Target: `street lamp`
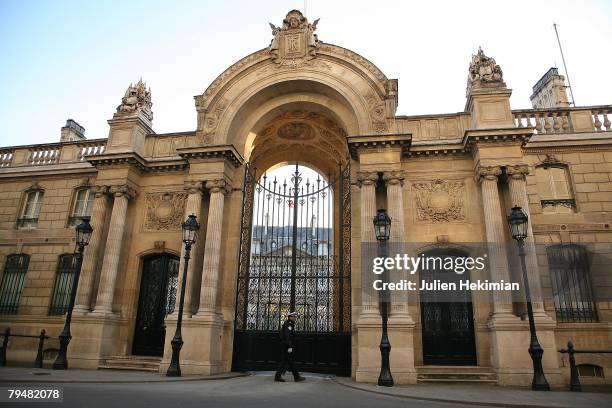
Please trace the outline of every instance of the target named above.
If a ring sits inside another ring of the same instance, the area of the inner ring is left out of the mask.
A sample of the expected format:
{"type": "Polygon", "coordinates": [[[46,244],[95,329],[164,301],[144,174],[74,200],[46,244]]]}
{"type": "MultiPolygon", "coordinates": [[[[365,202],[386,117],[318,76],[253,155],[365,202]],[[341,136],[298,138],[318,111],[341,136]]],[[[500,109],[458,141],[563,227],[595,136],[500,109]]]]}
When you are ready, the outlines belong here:
{"type": "Polygon", "coordinates": [[[530,332],[530,345],[528,350],[532,359],[533,367],[533,371],[532,390],[549,391],[550,387],[545,377],[542,365],[543,350],[538,340],[534,321],[532,303],[525,260],[525,256],[524,241],[528,234],[528,217],[522,210],[520,206],[514,206],[511,212],[507,219],[511,235],[517,242],[521,264],[527,308],[530,332]]]}
{"type": "MultiPolygon", "coordinates": [[[[388,312],[389,302],[388,293],[386,290],[383,292],[379,292],[379,296],[382,319],[382,334],[379,348],[381,352],[381,369],[378,380],[378,385],[383,386],[392,387],[394,383],[391,373],[389,359],[391,347],[388,336],[387,323],[388,325],[388,312]]],[[[384,257],[388,256],[387,240],[389,240],[391,223],[391,219],[385,209],[379,209],[376,216],[373,218],[373,222],[377,241],[378,241],[378,257],[384,257]]],[[[386,267],[383,273],[383,280],[387,281],[388,279],[386,267]]]]}
{"type": "Polygon", "coordinates": [[[76,295],[81,269],[84,249],[89,243],[93,230],[88,219],[82,219],[81,223],[75,227],[77,252],[75,253],[76,265],[75,273],[72,284],[68,308],[67,310],[64,328],[59,337],[60,346],[57,358],[53,364],[52,368],[64,370],[68,368],[67,357],[67,351],[71,338],[70,328],[72,313],[75,301],[76,295]]]}
{"type": "Polygon", "coordinates": [[[169,377],[181,377],[180,362],[180,353],[183,343],[181,331],[186,282],[187,276],[188,265],[190,257],[190,251],[197,238],[200,226],[197,221],[195,215],[192,213],[182,225],[183,241],[185,245],[184,260],[184,264],[180,295],[178,317],[175,334],[171,342],[172,348],[172,354],[171,361],[166,374],[169,377]]]}

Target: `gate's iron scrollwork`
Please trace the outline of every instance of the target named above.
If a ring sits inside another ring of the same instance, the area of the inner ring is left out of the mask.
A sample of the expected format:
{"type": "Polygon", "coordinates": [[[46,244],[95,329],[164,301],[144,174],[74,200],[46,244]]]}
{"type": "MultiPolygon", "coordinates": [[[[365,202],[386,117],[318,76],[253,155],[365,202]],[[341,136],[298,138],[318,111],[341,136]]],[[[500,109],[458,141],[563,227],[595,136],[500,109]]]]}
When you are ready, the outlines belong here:
{"type": "Polygon", "coordinates": [[[289,180],[278,180],[264,175],[257,181],[253,170],[247,165],[245,171],[236,308],[234,354],[234,369],[271,369],[278,360],[278,331],[288,311],[297,311],[301,316],[296,325],[301,343],[295,361],[306,370],[347,374],[350,370],[350,169],[348,164],[339,170],[335,179],[327,181],[319,176],[315,180],[305,179],[297,163],[289,180]]]}

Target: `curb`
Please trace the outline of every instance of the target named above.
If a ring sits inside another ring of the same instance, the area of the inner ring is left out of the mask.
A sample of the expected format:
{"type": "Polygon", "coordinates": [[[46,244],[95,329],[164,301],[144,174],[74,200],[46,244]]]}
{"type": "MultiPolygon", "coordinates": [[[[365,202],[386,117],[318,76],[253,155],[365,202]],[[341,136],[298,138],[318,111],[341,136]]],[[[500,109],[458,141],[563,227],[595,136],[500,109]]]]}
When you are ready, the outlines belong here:
{"type": "MultiPolygon", "coordinates": [[[[172,379],[162,376],[158,379],[116,380],[92,380],[70,379],[56,379],[46,378],[46,375],[40,376],[42,378],[22,379],[11,380],[4,378],[0,378],[0,384],[13,383],[63,384],[77,383],[90,384],[122,384],[145,383],[165,383],[197,381],[204,381],[221,380],[237,378],[250,376],[250,373],[231,373],[226,375],[207,376],[197,377],[173,377],[172,379]]],[[[37,378],[38,375],[33,374],[37,378]]]]}
{"type": "Polygon", "coordinates": [[[418,400],[433,402],[438,402],[458,404],[469,405],[493,407],[518,408],[567,408],[567,406],[563,406],[546,404],[546,405],[518,403],[514,404],[510,403],[488,402],[484,401],[462,400],[442,398],[419,396],[395,394],[385,392],[361,387],[339,381],[335,378],[329,378],[335,383],[342,386],[364,392],[367,392],[390,397],[418,400]]]}

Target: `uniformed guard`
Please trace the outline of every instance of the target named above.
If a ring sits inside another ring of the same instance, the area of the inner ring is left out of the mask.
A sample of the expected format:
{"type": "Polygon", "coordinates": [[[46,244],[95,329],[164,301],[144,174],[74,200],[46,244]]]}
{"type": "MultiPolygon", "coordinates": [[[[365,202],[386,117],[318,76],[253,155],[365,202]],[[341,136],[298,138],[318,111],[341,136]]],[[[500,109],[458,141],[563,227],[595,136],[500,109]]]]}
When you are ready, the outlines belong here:
{"type": "Polygon", "coordinates": [[[281,363],[275,375],[275,381],[282,382],[286,382],[282,377],[288,368],[292,372],[295,382],[303,381],[305,380],[295,368],[293,360],[295,331],[295,322],[299,314],[295,312],[289,312],[280,332],[281,348],[281,363]]]}

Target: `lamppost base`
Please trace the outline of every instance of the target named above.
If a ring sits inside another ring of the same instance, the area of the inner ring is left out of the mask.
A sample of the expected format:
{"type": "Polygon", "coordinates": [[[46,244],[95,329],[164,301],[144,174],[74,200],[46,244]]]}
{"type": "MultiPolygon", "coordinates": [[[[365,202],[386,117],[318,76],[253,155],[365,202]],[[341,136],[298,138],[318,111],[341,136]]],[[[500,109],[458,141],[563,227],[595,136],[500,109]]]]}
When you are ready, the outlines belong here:
{"type": "Polygon", "coordinates": [[[394,386],[394,382],[393,379],[385,378],[386,379],[380,378],[378,380],[378,386],[392,387],[394,386]]]}

